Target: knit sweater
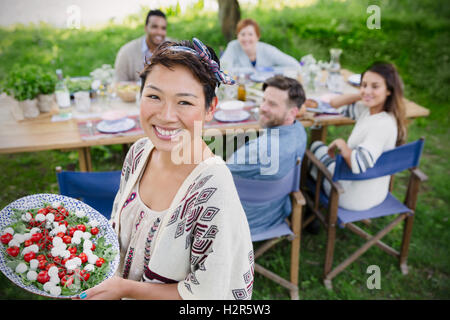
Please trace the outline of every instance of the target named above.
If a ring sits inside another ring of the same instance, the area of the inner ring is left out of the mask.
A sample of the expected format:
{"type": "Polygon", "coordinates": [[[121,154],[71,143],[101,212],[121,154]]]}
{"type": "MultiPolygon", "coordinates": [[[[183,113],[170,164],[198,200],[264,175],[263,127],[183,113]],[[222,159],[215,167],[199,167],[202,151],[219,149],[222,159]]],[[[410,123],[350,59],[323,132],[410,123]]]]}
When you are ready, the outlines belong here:
{"type": "MultiPolygon", "coordinates": [[[[365,171],[374,166],[377,160],[382,153],[395,147],[397,138],[397,125],[395,117],[391,114],[384,111],[370,116],[369,108],[365,106],[362,102],[343,107],[340,111],[357,121],[347,142],[348,146],[352,149],[351,160],[351,168],[353,173],[357,174],[365,171]]],[[[346,192],[340,195],[339,205],[344,208],[351,210],[363,210],[368,209],[383,202],[388,193],[390,177],[386,176],[383,177],[358,181],[339,181],[346,192]]]]}
{"type": "MultiPolygon", "coordinates": [[[[157,225],[153,226],[142,239],[146,244],[144,275],[141,281],[147,281],[165,283],[178,283],[178,292],[183,299],[251,299],[253,285],[254,267],[253,249],[248,224],[230,172],[220,157],[212,157],[202,162],[191,172],[177,192],[167,212],[157,225]]],[[[153,146],[148,138],[139,139],[130,149],[123,166],[120,186],[114,202],[111,218],[111,222],[120,239],[122,235],[120,226],[121,212],[134,186],[144,169],[153,146]]],[[[129,257],[121,257],[121,264],[125,263],[129,257]]]]}

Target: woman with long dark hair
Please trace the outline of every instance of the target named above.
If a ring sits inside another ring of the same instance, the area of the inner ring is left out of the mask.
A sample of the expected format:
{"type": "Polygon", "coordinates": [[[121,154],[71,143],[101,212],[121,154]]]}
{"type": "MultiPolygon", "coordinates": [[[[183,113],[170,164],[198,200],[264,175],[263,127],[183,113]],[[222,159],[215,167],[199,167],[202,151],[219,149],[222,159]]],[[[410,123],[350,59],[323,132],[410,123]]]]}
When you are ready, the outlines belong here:
{"type": "MultiPolygon", "coordinates": [[[[381,62],[376,62],[364,71],[361,76],[360,93],[344,95],[331,99],[330,104],[335,108],[339,108],[340,112],[356,121],[355,127],[347,141],[341,138],[334,140],[328,147],[321,141],[313,142],[310,148],[317,158],[333,173],[335,166],[334,154],[337,148],[347,164],[355,174],[361,173],[374,166],[378,158],[383,152],[405,143],[406,139],[405,109],[403,101],[403,83],[394,65],[389,63],[381,62]]],[[[387,196],[389,185],[389,176],[360,181],[340,181],[345,191],[340,197],[339,206],[351,210],[365,210],[380,204],[387,196]]],[[[328,194],[330,190],[330,184],[325,180],[323,187],[328,194]]],[[[317,176],[316,167],[311,172],[313,176],[317,176]]]]}

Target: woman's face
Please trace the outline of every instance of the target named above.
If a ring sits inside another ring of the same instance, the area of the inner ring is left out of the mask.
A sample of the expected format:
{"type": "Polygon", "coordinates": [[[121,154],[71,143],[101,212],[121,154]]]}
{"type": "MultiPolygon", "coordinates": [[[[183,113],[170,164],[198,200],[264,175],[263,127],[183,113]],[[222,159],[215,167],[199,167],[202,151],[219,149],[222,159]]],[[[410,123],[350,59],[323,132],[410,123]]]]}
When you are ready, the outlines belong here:
{"type": "Polygon", "coordinates": [[[256,33],[254,26],[250,25],[241,29],[237,36],[237,38],[242,48],[245,52],[254,51],[256,50],[256,45],[259,39],[259,38],[256,33]]]}
{"type": "Polygon", "coordinates": [[[180,136],[182,134],[189,134],[191,143],[196,138],[201,138],[203,123],[211,120],[214,112],[217,99],[215,99],[208,110],[205,109],[205,98],[202,85],[193,75],[189,69],[183,66],[179,65],[174,66],[171,70],[162,65],[155,65],[147,76],[142,94],[140,110],[140,118],[142,127],[147,136],[149,137],[157,150],[165,152],[169,152],[183,140],[180,136]],[[194,130],[195,125],[197,130],[194,130]]]}
{"type": "Polygon", "coordinates": [[[377,111],[378,112],[382,112],[384,104],[387,98],[391,93],[387,88],[386,83],[383,77],[377,73],[369,71],[366,71],[362,79],[360,89],[362,100],[366,106],[377,111]]]}

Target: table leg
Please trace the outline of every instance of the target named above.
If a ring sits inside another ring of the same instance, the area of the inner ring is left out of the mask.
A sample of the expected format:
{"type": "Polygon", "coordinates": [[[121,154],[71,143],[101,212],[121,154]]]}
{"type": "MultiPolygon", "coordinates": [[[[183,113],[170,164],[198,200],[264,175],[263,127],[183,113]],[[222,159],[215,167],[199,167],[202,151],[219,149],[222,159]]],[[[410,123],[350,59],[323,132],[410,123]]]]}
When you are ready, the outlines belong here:
{"type": "Polygon", "coordinates": [[[325,143],[326,143],[327,131],[327,127],[325,126],[314,126],[312,127],[311,128],[311,135],[310,139],[311,143],[319,140],[325,143]]]}
{"type": "Polygon", "coordinates": [[[79,158],[79,163],[80,171],[84,172],[88,171],[92,171],[92,165],[91,161],[90,148],[88,147],[78,148],[79,158]]]}

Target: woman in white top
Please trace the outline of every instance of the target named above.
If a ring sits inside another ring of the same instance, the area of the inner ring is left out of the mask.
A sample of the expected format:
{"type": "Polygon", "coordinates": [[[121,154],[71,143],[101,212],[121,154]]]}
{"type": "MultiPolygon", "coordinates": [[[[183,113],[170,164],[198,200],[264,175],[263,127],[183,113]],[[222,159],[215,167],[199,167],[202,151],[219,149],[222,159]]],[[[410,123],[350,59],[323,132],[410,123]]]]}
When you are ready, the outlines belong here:
{"type": "MultiPolygon", "coordinates": [[[[354,128],[347,142],[341,138],[334,140],[328,147],[320,141],[313,142],[310,148],[315,155],[328,169],[333,174],[335,166],[334,156],[337,149],[354,174],[361,173],[374,166],[379,156],[386,151],[404,143],[406,138],[405,111],[403,101],[403,84],[393,64],[378,62],[369,67],[362,75],[361,79],[360,90],[359,94],[343,95],[333,99],[329,102],[334,108],[339,108],[343,114],[356,120],[354,128]]],[[[339,181],[345,191],[339,196],[339,206],[345,209],[354,210],[366,210],[383,202],[388,193],[389,183],[389,176],[359,181],[339,181]]],[[[325,180],[323,185],[325,192],[329,195],[330,185],[325,180]]],[[[317,174],[316,168],[313,168],[311,173],[315,178],[317,174]]]]}
{"type": "Polygon", "coordinates": [[[218,101],[214,91],[219,83],[230,84],[234,81],[221,71],[215,53],[194,37],[193,41],[166,42],[159,46],[142,73],[140,121],[147,137],[139,140],[130,148],[123,166],[120,186],[114,202],[111,223],[118,235],[120,246],[120,263],[116,275],[80,295],[84,299],[251,299],[253,285],[253,252],[249,227],[230,172],[221,158],[215,156],[202,139],[202,128],[205,121],[211,120],[218,101]]]}
{"type": "Polygon", "coordinates": [[[284,53],[272,45],[259,41],[260,37],[260,28],[256,21],[249,19],[245,19],[238,22],[236,29],[237,35],[237,40],[232,40],[227,46],[220,60],[224,69],[236,71],[253,71],[255,68],[264,70],[264,68],[279,69],[285,69],[300,70],[300,63],[294,58],[284,53]]]}

